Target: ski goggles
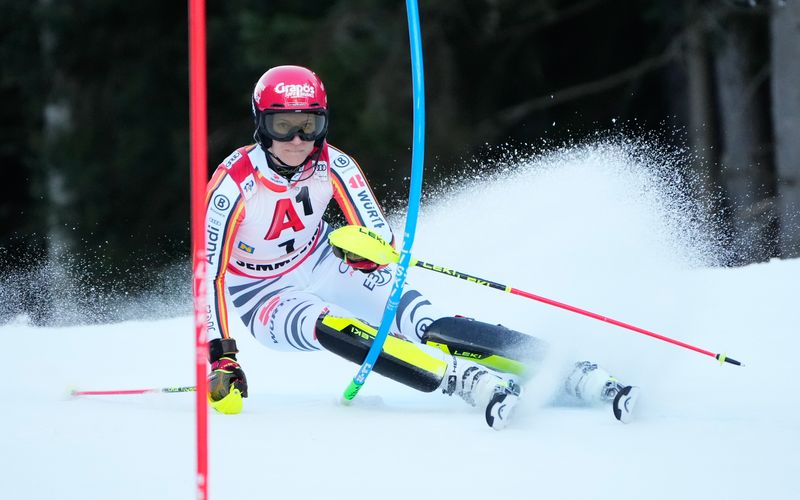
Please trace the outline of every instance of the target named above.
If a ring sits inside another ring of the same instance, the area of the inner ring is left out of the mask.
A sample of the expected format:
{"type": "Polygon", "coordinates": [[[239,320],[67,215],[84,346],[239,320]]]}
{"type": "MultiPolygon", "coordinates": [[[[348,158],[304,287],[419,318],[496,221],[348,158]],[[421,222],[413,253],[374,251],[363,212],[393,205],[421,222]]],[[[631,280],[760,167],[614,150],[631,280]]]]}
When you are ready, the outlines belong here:
{"type": "Polygon", "coordinates": [[[297,112],[263,113],[261,119],[261,127],[268,137],[273,140],[283,142],[291,141],[296,136],[305,141],[315,141],[320,138],[326,133],[327,127],[327,114],[323,111],[318,112],[297,112]]]}

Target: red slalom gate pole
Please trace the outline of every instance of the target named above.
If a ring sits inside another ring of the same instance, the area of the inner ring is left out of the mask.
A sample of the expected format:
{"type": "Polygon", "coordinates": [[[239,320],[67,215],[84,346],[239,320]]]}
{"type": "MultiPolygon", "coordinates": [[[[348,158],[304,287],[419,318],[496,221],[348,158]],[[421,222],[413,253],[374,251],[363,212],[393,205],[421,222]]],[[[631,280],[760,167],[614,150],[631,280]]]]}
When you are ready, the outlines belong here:
{"type": "Polygon", "coordinates": [[[195,344],[196,398],[197,481],[197,499],[208,500],[208,411],[206,398],[207,392],[207,360],[208,356],[206,318],[206,262],[204,240],[205,211],[204,206],[207,177],[207,109],[206,40],[206,23],[205,0],[189,0],[190,91],[191,197],[191,231],[192,241],[195,344]]]}

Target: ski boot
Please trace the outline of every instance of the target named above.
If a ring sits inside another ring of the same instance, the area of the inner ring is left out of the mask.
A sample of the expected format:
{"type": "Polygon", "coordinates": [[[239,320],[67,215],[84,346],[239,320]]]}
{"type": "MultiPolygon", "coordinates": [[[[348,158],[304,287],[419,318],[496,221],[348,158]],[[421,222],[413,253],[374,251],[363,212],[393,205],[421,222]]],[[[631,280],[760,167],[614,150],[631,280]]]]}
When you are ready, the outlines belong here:
{"type": "Polygon", "coordinates": [[[465,359],[453,356],[447,374],[442,383],[442,392],[449,395],[456,394],[472,406],[485,408],[484,412],[486,423],[495,430],[500,430],[506,427],[510,421],[514,408],[519,401],[522,390],[514,375],[498,372],[465,359]]]}
{"type": "Polygon", "coordinates": [[[627,423],[631,421],[640,390],[637,386],[626,386],[610,375],[607,371],[595,364],[587,361],[576,362],[573,372],[566,378],[565,389],[567,393],[591,404],[606,403],[611,403],[615,418],[623,423],[627,423]]]}

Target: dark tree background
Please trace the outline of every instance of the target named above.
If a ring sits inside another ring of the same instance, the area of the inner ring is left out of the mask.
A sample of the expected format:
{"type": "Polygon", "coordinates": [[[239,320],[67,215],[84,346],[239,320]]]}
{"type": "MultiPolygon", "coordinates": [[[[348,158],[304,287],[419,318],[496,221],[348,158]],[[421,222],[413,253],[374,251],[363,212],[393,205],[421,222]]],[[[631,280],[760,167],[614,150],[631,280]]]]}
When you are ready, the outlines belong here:
{"type": "MultiPolygon", "coordinates": [[[[732,265],[800,256],[800,7],[796,0],[462,0],[420,0],[427,89],[427,179],[436,182],[458,173],[467,159],[492,157],[485,145],[570,140],[617,123],[634,125],[638,133],[655,132],[691,149],[704,188],[728,226],[732,265]]],[[[112,295],[143,294],[161,285],[161,271],[187,259],[189,226],[188,53],[186,2],[98,0],[0,0],[0,164],[3,170],[0,232],[0,321],[24,310],[38,321],[48,322],[48,298],[66,286],[62,269],[72,270],[68,278],[112,295]],[[16,286],[21,275],[37,277],[32,285],[16,286]]],[[[249,102],[253,84],[267,68],[283,63],[313,67],[328,87],[333,125],[328,140],[359,158],[382,200],[400,199],[405,196],[412,130],[410,67],[405,2],[382,0],[307,0],[303,2],[226,1],[208,3],[209,172],[235,148],[253,141],[249,102]]]]}

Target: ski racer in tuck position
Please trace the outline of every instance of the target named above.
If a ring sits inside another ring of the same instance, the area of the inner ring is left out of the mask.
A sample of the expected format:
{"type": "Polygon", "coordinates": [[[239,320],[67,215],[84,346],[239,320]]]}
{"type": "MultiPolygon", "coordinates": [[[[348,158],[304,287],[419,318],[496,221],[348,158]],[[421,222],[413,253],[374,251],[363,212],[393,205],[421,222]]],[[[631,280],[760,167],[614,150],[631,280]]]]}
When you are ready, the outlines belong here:
{"type": "MultiPolygon", "coordinates": [[[[332,198],[336,200],[349,225],[363,226],[391,244],[395,243],[389,224],[361,169],[353,158],[326,142],[329,120],[326,91],[319,77],[308,69],[297,66],[279,66],[264,72],[251,95],[256,144],[236,149],[216,170],[208,185],[206,227],[208,324],[210,361],[209,402],[218,412],[239,414],[248,391],[246,376],[236,357],[238,350],[229,328],[230,316],[238,316],[258,342],[278,350],[313,351],[326,350],[360,365],[373,341],[394,277],[394,265],[382,266],[329,244],[331,229],[322,216],[332,198]]],[[[499,326],[460,317],[443,317],[417,289],[405,288],[390,332],[374,371],[418,390],[461,396],[468,404],[482,408],[487,424],[497,430],[505,427],[521,394],[528,367],[544,355],[544,343],[536,338],[499,326]]],[[[580,361],[565,381],[565,390],[576,397],[594,403],[615,401],[616,418],[626,421],[634,393],[595,364],[580,361]]]]}

